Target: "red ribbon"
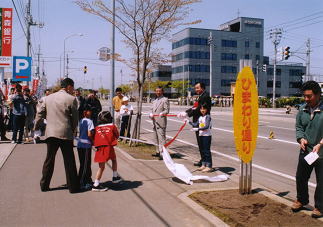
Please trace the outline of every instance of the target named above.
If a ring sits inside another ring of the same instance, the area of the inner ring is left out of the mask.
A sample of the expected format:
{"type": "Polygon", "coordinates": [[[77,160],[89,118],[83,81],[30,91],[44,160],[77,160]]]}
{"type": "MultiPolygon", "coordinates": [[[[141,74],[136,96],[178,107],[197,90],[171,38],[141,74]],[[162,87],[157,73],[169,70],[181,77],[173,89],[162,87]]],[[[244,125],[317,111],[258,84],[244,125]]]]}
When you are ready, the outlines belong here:
{"type": "MultiPolygon", "coordinates": [[[[185,121],[183,125],[182,125],[177,133],[171,140],[167,142],[164,146],[166,148],[175,141],[178,136],[185,127],[187,123],[187,121],[185,121]]],[[[168,115],[163,115],[161,116],[173,117],[177,117],[177,115],[173,115],[167,114],[168,115]]],[[[153,115],[153,117],[158,117],[161,115],[153,115]]]]}

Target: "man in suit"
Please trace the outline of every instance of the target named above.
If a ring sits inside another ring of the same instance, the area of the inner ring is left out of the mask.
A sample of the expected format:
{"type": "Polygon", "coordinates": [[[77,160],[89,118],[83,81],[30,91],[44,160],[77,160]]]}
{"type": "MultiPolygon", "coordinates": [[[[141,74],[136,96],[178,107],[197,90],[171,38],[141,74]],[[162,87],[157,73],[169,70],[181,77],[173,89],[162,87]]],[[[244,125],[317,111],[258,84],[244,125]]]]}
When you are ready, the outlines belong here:
{"type": "Polygon", "coordinates": [[[66,176],[67,184],[70,193],[75,193],[79,191],[79,183],[73,149],[73,135],[78,123],[78,103],[76,99],[73,95],[74,87],[74,82],[71,78],[66,78],[61,81],[61,90],[46,97],[45,101],[42,103],[37,112],[35,122],[35,130],[37,130],[42,119],[46,119],[47,123],[45,136],[47,145],[47,155],[43,166],[42,177],[40,183],[41,191],[48,191],[51,179],[53,174],[55,162],[55,157],[58,149],[61,149],[63,156],[66,176]]]}
{"type": "Polygon", "coordinates": [[[156,146],[156,153],[154,156],[161,158],[160,153],[161,155],[163,145],[166,143],[166,134],[167,118],[166,116],[169,112],[169,103],[168,98],[167,98],[163,96],[163,92],[164,92],[162,87],[157,87],[155,90],[156,98],[153,102],[152,108],[149,117],[153,120],[153,124],[156,143],[159,146],[156,146]],[[154,116],[154,115],[159,115],[155,117],[154,116]]]}
{"type": "MultiPolygon", "coordinates": [[[[197,82],[194,86],[195,92],[199,96],[197,100],[194,104],[192,108],[190,108],[187,110],[182,114],[180,113],[181,116],[185,117],[185,116],[194,118],[191,120],[196,123],[201,115],[200,109],[201,105],[205,103],[208,107],[210,110],[211,108],[211,99],[209,95],[206,91],[205,88],[205,84],[201,82],[197,82]]],[[[202,152],[201,154],[202,149],[201,148],[201,144],[199,138],[199,132],[197,131],[195,132],[198,145],[201,156],[202,158],[202,152]]],[[[202,161],[201,160],[193,164],[196,166],[200,166],[202,165],[202,161]]]]}

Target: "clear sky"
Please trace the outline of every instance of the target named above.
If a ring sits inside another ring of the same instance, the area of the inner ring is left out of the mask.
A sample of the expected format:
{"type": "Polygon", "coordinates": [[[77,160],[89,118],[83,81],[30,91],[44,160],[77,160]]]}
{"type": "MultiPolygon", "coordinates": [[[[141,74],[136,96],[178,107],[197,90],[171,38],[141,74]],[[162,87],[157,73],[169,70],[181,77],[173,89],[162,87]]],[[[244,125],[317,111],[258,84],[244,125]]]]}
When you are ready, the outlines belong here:
{"type": "MultiPolygon", "coordinates": [[[[109,87],[108,80],[110,73],[109,63],[98,61],[97,50],[101,47],[110,47],[110,25],[102,19],[83,11],[71,0],[32,0],[32,13],[34,21],[45,23],[44,28],[32,27],[33,60],[35,65],[39,46],[41,50],[40,60],[44,60],[44,68],[49,80],[49,85],[53,84],[60,76],[60,58],[63,52],[64,39],[70,35],[81,33],[85,36],[76,36],[66,39],[66,50],[71,58],[70,63],[70,77],[76,81],[76,86],[87,88],[109,87]],[[86,65],[89,72],[84,76],[82,68],[86,65]]],[[[280,46],[290,46],[292,51],[305,52],[306,48],[305,42],[310,37],[312,46],[311,61],[311,73],[323,75],[323,0],[317,0],[232,0],[228,1],[218,0],[205,0],[192,6],[193,11],[187,19],[189,21],[201,19],[202,23],[193,26],[195,27],[217,29],[219,25],[237,17],[239,11],[239,16],[247,17],[264,18],[265,31],[279,24],[284,30],[280,46]]],[[[14,16],[13,49],[13,55],[20,56],[26,55],[26,39],[15,12],[14,16]]],[[[129,80],[133,80],[132,73],[123,63],[116,63],[116,84],[125,83],[129,80]]],[[[117,33],[116,52],[127,58],[130,54],[130,50],[125,48],[121,41],[122,37],[117,33]]],[[[25,28],[23,14],[27,0],[14,0],[25,28]]],[[[272,57],[273,53],[273,45],[265,33],[265,55],[272,57]]],[[[160,44],[166,54],[171,52],[171,43],[167,40],[163,40],[160,44]]],[[[13,8],[12,0],[0,0],[0,8],[13,8]]],[[[290,57],[289,62],[305,62],[296,57],[290,57]]],[[[184,28],[184,27],[177,28],[173,33],[184,28]]],[[[305,58],[305,54],[297,54],[301,57],[305,58]]]]}

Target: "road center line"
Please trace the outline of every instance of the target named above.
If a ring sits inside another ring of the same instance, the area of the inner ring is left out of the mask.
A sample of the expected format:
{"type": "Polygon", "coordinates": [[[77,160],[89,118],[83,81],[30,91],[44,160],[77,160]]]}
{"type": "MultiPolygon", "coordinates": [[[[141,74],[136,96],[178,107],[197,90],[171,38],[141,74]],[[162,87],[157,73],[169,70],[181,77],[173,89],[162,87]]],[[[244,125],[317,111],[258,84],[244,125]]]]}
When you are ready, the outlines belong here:
{"type": "MultiPolygon", "coordinates": [[[[285,174],[281,172],[264,167],[261,166],[254,163],[251,165],[256,168],[272,174],[286,178],[291,180],[296,181],[295,177],[285,174]]],[[[235,161],[240,162],[240,159],[235,157],[229,156],[231,155],[224,154],[220,152],[213,150],[211,150],[211,152],[218,155],[235,161]]],[[[199,147],[195,144],[180,139],[176,139],[176,141],[198,148],[199,147]]],[[[309,182],[308,185],[315,188],[316,186],[316,184],[309,182]]],[[[144,128],[143,129],[149,132],[153,132],[153,130],[152,130],[144,128]]],[[[168,136],[165,137],[169,138],[173,138],[174,137],[168,136]]],[[[152,123],[152,121],[146,120],[147,122],[152,123]]]]}

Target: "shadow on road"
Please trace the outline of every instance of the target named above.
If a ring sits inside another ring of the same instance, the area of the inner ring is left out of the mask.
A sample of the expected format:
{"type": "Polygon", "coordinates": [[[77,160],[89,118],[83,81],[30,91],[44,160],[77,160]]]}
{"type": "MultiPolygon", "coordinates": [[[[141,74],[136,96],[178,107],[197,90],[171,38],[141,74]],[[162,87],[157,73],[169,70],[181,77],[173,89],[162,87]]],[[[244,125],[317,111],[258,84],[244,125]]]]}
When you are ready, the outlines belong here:
{"type": "Polygon", "coordinates": [[[112,183],[112,181],[109,181],[102,183],[102,185],[109,188],[109,190],[120,191],[128,190],[132,189],[137,188],[143,185],[142,181],[130,181],[124,180],[120,182],[115,184],[116,183],[112,183]]]}
{"type": "Polygon", "coordinates": [[[219,171],[229,175],[231,175],[236,169],[232,167],[215,167],[215,169],[214,167],[215,171],[219,171]]]}

